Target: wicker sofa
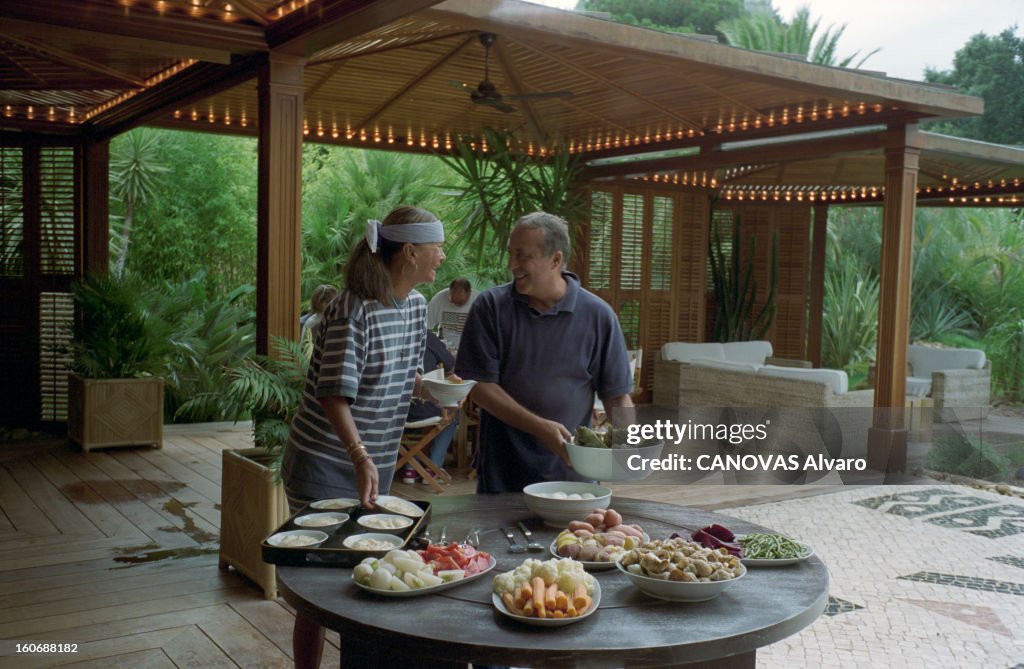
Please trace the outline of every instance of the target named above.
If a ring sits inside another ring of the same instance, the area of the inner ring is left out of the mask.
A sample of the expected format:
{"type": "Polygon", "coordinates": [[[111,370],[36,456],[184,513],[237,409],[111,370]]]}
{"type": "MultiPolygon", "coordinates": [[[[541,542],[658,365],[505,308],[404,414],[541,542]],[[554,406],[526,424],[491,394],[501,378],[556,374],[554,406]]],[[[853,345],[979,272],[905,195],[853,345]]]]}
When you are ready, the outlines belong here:
{"type": "Polygon", "coordinates": [[[978,349],[945,348],[911,345],[907,349],[908,374],[905,394],[918,397],[932,396],[935,419],[945,422],[987,417],[990,402],[991,366],[984,352],[978,349]]]}
{"type": "Polygon", "coordinates": [[[665,345],[655,363],[653,397],[653,404],[665,407],[708,406],[838,407],[871,407],[873,402],[873,391],[849,391],[846,373],[839,370],[809,368],[809,363],[773,358],[770,341],[698,343],[674,342],[665,345]]]}

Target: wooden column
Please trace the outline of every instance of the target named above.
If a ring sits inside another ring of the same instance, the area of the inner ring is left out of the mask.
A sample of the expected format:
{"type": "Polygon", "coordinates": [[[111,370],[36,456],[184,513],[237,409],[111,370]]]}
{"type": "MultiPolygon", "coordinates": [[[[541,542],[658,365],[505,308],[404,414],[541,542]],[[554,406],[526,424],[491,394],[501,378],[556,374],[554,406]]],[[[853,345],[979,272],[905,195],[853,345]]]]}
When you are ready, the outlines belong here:
{"type": "Polygon", "coordinates": [[[259,97],[257,283],[257,352],[270,353],[272,336],[297,340],[299,332],[301,222],[301,171],[303,108],[303,72],[306,59],[283,54],[271,53],[266,64],[260,70],[258,84],[259,97]]]}
{"type": "Polygon", "coordinates": [[[813,207],[813,220],[811,266],[809,289],[809,302],[807,348],[806,357],[816,368],[822,366],[822,341],[823,301],[826,255],[828,204],[818,204],[813,207]]]}
{"type": "Polygon", "coordinates": [[[81,270],[83,274],[106,274],[109,270],[109,140],[86,141],[81,153],[79,190],[82,203],[80,208],[81,216],[80,240],[81,258],[81,270]]]}
{"type": "Polygon", "coordinates": [[[882,471],[902,471],[906,470],[907,436],[904,420],[907,350],[910,322],[912,256],[919,150],[905,145],[885,150],[886,177],[882,236],[878,334],[876,358],[875,415],[868,441],[868,467],[882,471]]]}

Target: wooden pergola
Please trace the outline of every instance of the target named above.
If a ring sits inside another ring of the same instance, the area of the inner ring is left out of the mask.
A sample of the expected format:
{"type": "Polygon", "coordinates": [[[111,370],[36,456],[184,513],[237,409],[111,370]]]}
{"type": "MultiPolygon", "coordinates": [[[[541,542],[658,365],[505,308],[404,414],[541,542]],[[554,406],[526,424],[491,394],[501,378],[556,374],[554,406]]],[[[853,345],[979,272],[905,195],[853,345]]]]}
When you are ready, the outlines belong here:
{"type": "MultiPolygon", "coordinates": [[[[589,286],[639,323],[636,342],[653,352],[665,341],[704,338],[706,237],[711,210],[739,211],[752,232],[779,230],[783,243],[779,320],[771,337],[779,353],[815,357],[819,336],[825,214],[833,202],[881,202],[885,211],[876,406],[902,407],[909,318],[910,264],[914,211],[918,203],[1018,206],[1024,194],[1024,151],[917,132],[918,121],[982,113],[982,101],[944,88],[736,49],[697,37],[659,33],[511,0],[0,0],[0,225],[0,300],[0,364],[10,376],[0,397],[5,422],[31,423],[59,419],[62,360],[48,352],[67,313],[68,282],[88,271],[105,271],[108,263],[108,150],[110,138],[142,124],[258,136],[258,347],[265,352],[270,336],[296,337],[299,296],[301,146],[303,141],[417,152],[445,151],[459,135],[479,136],[485,126],[510,129],[523,149],[541,159],[562,145],[583,159],[594,211],[576,262],[589,286]],[[485,73],[504,99],[477,94],[485,73]],[[488,52],[480,33],[496,35],[488,52]]],[[[900,467],[883,448],[875,464],[900,467]]],[[[887,430],[898,447],[899,429],[887,430]]]]}

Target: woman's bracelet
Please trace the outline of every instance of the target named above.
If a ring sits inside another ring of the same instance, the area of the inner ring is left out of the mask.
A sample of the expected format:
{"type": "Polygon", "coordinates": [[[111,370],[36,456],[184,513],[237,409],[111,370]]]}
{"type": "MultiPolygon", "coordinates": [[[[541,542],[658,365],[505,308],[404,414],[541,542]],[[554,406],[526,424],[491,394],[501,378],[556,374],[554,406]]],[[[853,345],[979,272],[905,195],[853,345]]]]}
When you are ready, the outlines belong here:
{"type": "Polygon", "coordinates": [[[349,457],[353,464],[358,464],[370,457],[364,443],[358,440],[347,445],[346,450],[349,457]]]}

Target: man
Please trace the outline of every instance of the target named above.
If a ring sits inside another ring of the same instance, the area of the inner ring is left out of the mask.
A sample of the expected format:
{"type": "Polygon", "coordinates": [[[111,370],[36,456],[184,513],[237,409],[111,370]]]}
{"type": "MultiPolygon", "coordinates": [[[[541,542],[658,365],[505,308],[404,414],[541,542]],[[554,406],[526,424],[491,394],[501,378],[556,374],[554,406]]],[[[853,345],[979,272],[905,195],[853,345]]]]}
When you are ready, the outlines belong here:
{"type": "Polygon", "coordinates": [[[477,295],[472,292],[470,281],[464,277],[453,279],[448,288],[440,290],[428,303],[427,323],[428,329],[432,331],[438,331],[439,336],[453,349],[458,349],[466,318],[477,295]]]}
{"type": "Polygon", "coordinates": [[[567,223],[559,217],[539,211],[519,218],[510,237],[508,266],[514,281],[482,292],[469,314],[456,362],[457,375],[478,381],[470,396],[481,409],[477,492],[520,491],[525,485],[544,480],[581,480],[569,467],[564,441],[572,437],[571,429],[592,423],[595,392],[609,409],[631,406],[632,381],[624,336],[616,316],[608,304],[582,287],[577,276],[565,270],[570,251],[567,223]]]}

